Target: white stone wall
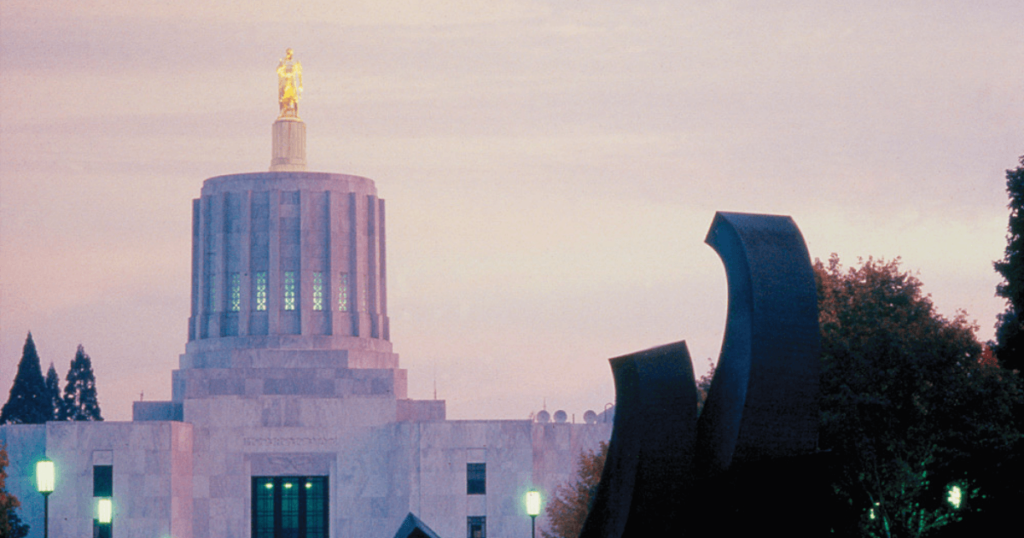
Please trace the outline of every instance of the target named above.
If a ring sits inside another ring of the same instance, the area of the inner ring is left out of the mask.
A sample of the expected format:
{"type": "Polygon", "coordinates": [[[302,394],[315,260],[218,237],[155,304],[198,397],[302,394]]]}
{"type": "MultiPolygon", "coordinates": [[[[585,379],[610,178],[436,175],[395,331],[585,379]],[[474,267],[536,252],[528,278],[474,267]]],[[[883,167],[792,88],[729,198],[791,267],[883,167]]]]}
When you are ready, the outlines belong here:
{"type": "MultiPolygon", "coordinates": [[[[246,538],[251,534],[251,481],[253,476],[329,476],[331,537],[391,537],[410,511],[445,538],[465,535],[468,516],[485,516],[489,538],[526,536],[531,526],[523,504],[525,493],[535,487],[548,500],[557,486],[573,478],[579,453],[609,439],[612,424],[541,424],[528,421],[457,421],[395,422],[397,402],[392,398],[219,397],[184,401],[185,413],[194,422],[52,422],[46,425],[10,425],[0,427],[0,440],[6,443],[11,462],[7,487],[24,502],[20,513],[32,527],[32,536],[42,536],[42,498],[34,489],[34,463],[45,453],[57,464],[58,484],[51,498],[50,536],[90,536],[95,507],[92,491],[92,465],[112,463],[114,472],[115,537],[246,538]],[[486,463],[486,494],[467,494],[467,463],[486,463]]],[[[541,515],[538,529],[547,524],[541,515]]]]}
{"type": "Polygon", "coordinates": [[[20,512],[31,526],[30,537],[41,537],[43,533],[42,496],[35,491],[34,464],[44,455],[54,461],[57,477],[54,490],[49,499],[49,535],[54,538],[92,536],[96,505],[93,490],[93,465],[113,465],[114,535],[120,537],[191,536],[192,508],[192,426],[178,422],[51,422],[44,425],[27,426],[13,425],[0,426],[0,433],[9,446],[12,464],[8,486],[24,502],[20,512]]]}
{"type": "MultiPolygon", "coordinates": [[[[498,420],[494,421],[446,421],[412,424],[407,438],[418,441],[413,458],[418,471],[411,477],[410,510],[442,537],[460,537],[466,534],[468,516],[485,516],[488,538],[527,536],[530,532],[530,519],[525,512],[525,493],[531,489],[540,490],[544,499],[549,499],[557,486],[574,477],[579,454],[585,449],[596,449],[599,443],[610,438],[611,424],[540,424],[529,421],[498,420]],[[467,495],[467,463],[486,463],[486,495],[467,495]]],[[[537,521],[539,529],[546,523],[542,515],[537,521]]]]}

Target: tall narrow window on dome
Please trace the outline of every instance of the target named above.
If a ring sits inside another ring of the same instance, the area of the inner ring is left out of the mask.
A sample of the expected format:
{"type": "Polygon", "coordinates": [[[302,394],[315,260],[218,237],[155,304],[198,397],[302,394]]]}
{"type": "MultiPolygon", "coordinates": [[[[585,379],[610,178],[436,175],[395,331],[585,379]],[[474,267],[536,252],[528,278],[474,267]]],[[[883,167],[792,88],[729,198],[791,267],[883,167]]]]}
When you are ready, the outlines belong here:
{"type": "Polygon", "coordinates": [[[338,288],[338,308],[339,312],[349,312],[349,275],[346,273],[340,273],[340,276],[338,288]]]}
{"type": "Polygon", "coordinates": [[[293,271],[285,271],[284,274],[283,302],[284,310],[296,310],[296,273],[293,271]]]}
{"type": "Polygon", "coordinates": [[[323,272],[313,272],[312,277],[312,310],[317,311],[323,311],[323,272]]]}
{"type": "Polygon", "coordinates": [[[240,311],[241,303],[241,275],[237,272],[232,272],[230,275],[230,311],[236,312],[240,311]]]}
{"type": "Polygon", "coordinates": [[[207,303],[206,308],[207,312],[211,312],[216,311],[216,288],[212,278],[206,281],[206,293],[207,303]]]}
{"type": "Polygon", "coordinates": [[[359,298],[359,312],[367,312],[367,305],[368,287],[366,283],[367,282],[363,282],[360,289],[359,298]]]}
{"type": "Polygon", "coordinates": [[[260,311],[267,311],[267,272],[263,271],[255,273],[254,283],[255,305],[255,310],[260,311]]]}

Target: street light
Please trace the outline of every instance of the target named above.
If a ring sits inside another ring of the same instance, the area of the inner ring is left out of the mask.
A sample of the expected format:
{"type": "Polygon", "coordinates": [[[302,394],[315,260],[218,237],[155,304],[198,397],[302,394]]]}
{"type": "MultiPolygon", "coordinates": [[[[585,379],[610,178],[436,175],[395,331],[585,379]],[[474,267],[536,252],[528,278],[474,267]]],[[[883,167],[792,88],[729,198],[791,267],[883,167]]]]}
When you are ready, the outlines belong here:
{"type": "Polygon", "coordinates": [[[541,496],[539,492],[535,490],[532,490],[526,493],[526,505],[527,513],[531,518],[531,534],[532,538],[535,538],[535,525],[536,517],[540,514],[541,502],[541,496]]]}
{"type": "Polygon", "coordinates": [[[38,461],[36,466],[37,489],[44,497],[44,538],[48,538],[48,497],[54,491],[55,475],[54,462],[44,456],[42,460],[38,461]]]}
{"type": "Polygon", "coordinates": [[[110,524],[112,520],[112,501],[108,498],[101,498],[98,500],[97,511],[97,517],[99,524],[104,525],[110,524]]]}
{"type": "Polygon", "coordinates": [[[111,534],[112,511],[113,511],[111,498],[100,497],[97,502],[97,512],[98,536],[102,538],[110,538],[111,534]]]}

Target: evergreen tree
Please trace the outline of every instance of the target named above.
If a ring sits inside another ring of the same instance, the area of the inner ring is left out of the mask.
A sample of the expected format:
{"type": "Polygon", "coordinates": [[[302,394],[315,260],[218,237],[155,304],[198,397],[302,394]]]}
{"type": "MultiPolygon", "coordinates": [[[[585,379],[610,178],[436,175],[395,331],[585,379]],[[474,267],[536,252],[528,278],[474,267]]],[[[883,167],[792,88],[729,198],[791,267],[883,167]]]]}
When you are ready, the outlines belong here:
{"type": "Polygon", "coordinates": [[[45,382],[47,393],[52,404],[53,411],[51,420],[59,420],[62,415],[61,410],[63,406],[63,401],[61,397],[59,384],[60,380],[58,375],[52,362],[45,378],[45,382]]]}
{"type": "Polygon", "coordinates": [[[23,353],[10,393],[9,399],[0,412],[0,424],[10,423],[39,424],[52,419],[52,405],[47,396],[46,387],[41,370],[40,361],[30,332],[23,349],[23,353]]]}
{"type": "Polygon", "coordinates": [[[94,375],[89,357],[84,351],[83,346],[79,344],[75,357],[71,362],[67,375],[61,412],[61,419],[76,421],[103,421],[97,398],[94,375]]]}
{"type": "Polygon", "coordinates": [[[996,294],[1006,299],[1007,309],[998,316],[996,339],[994,350],[1001,365],[1006,369],[1024,371],[1024,156],[1021,156],[1019,167],[1006,173],[1010,214],[1008,226],[1007,245],[1003,260],[994,263],[995,270],[1003,277],[1004,282],[998,285],[996,294]]]}

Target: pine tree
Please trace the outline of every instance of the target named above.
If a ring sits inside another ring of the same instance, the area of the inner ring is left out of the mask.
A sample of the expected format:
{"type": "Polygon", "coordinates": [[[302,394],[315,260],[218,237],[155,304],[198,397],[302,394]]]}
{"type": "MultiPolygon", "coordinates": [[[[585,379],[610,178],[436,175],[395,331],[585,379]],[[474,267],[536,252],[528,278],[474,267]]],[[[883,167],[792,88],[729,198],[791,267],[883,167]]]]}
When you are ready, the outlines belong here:
{"type": "Polygon", "coordinates": [[[75,357],[71,362],[67,374],[60,419],[76,421],[103,421],[97,398],[94,375],[89,357],[84,351],[83,345],[79,345],[75,357]]]}
{"type": "Polygon", "coordinates": [[[63,401],[61,397],[59,384],[60,380],[53,363],[51,362],[49,369],[45,378],[45,382],[47,393],[52,404],[53,411],[51,420],[59,420],[62,415],[61,410],[63,406],[63,401]]]}
{"type": "Polygon", "coordinates": [[[52,418],[52,404],[47,397],[46,387],[41,370],[40,361],[30,332],[23,349],[23,353],[10,393],[9,399],[0,412],[0,424],[11,423],[35,424],[44,423],[52,418]]]}
{"type": "Polygon", "coordinates": [[[1021,156],[1019,167],[1006,173],[1010,214],[1008,226],[1007,245],[1003,260],[994,263],[995,270],[1003,277],[1004,282],[998,285],[996,294],[1006,299],[1007,309],[998,316],[995,351],[1000,364],[1006,369],[1024,371],[1024,156],[1021,156]]]}

